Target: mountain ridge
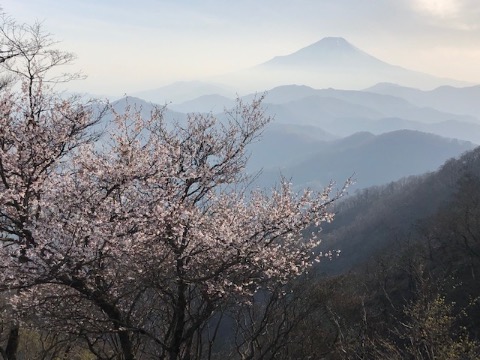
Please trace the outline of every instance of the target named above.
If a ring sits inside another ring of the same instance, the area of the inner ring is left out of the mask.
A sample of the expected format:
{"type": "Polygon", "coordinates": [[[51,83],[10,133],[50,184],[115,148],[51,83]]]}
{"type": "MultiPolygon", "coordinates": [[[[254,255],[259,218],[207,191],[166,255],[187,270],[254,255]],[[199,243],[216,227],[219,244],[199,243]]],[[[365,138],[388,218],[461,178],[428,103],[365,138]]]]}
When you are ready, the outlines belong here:
{"type": "Polygon", "coordinates": [[[345,64],[351,63],[352,60],[361,61],[371,61],[381,66],[387,66],[390,65],[354,46],[345,39],[341,37],[326,37],[312,44],[302,48],[290,54],[286,55],[276,56],[270,60],[258,66],[269,65],[292,65],[292,62],[296,61],[308,65],[318,65],[319,61],[323,65],[338,65],[339,61],[345,64]]]}
{"type": "Polygon", "coordinates": [[[236,88],[247,92],[262,91],[266,89],[286,84],[306,85],[316,88],[326,88],[331,87],[343,89],[354,89],[359,90],[373,85],[380,82],[392,82],[424,89],[429,89],[444,85],[465,86],[469,83],[453,79],[442,78],[387,63],[369,54],[340,37],[326,37],[289,54],[278,56],[260,64],[244,70],[224,75],[211,77],[214,81],[231,84],[236,88]]]}
{"type": "Polygon", "coordinates": [[[470,142],[446,138],[436,135],[413,130],[396,130],[391,132],[375,135],[368,132],[363,132],[329,142],[317,143],[316,152],[312,152],[302,160],[284,167],[276,166],[264,170],[258,180],[260,186],[271,185],[281,174],[292,181],[298,189],[309,187],[319,190],[333,180],[340,184],[355,172],[357,179],[356,188],[364,188],[388,183],[407,176],[417,175],[436,170],[449,158],[456,157],[476,146],[470,142]]]}

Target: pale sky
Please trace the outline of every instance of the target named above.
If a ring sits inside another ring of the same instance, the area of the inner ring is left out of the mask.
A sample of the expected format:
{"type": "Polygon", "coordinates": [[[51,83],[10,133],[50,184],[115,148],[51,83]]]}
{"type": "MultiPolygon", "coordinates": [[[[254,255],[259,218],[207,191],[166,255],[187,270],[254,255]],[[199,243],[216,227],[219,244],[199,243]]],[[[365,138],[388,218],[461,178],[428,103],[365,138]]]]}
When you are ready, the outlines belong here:
{"type": "Polygon", "coordinates": [[[59,47],[78,55],[73,70],[81,70],[88,76],[86,80],[69,85],[75,90],[105,95],[118,95],[156,88],[178,80],[194,80],[244,69],[266,61],[277,55],[286,55],[328,36],[340,36],[364,51],[384,61],[407,68],[432,74],[480,84],[480,0],[236,0],[2,0],[0,4],[4,11],[19,22],[42,21],[44,28],[60,41],[59,47]]]}

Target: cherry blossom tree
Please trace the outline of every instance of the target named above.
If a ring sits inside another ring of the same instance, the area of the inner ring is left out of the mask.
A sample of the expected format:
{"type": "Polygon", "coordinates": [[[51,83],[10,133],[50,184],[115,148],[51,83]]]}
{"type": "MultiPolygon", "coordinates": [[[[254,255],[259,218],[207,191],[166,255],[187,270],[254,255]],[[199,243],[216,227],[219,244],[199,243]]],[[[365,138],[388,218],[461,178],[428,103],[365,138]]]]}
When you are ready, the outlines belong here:
{"type": "Polygon", "coordinates": [[[32,25],[26,24],[20,24],[11,18],[4,14],[0,14],[0,65],[3,70],[3,79],[0,85],[4,86],[16,80],[22,79],[27,83],[32,84],[39,81],[51,83],[67,82],[73,80],[83,78],[82,73],[60,72],[59,67],[70,64],[75,59],[75,55],[55,48],[56,43],[50,34],[46,33],[38,22],[32,25]]]}
{"type": "Polygon", "coordinates": [[[318,194],[308,190],[296,195],[284,179],[276,189],[247,191],[248,178],[244,171],[247,158],[246,147],[257,138],[270,119],[264,115],[261,96],[247,105],[241,101],[220,120],[212,115],[190,114],[186,124],[166,122],[163,108],[156,108],[148,118],[132,107],[119,114],[111,109],[114,119],[100,139],[91,128],[98,121],[91,107],[72,100],[63,100],[47,83],[49,69],[62,63],[61,53],[45,51],[42,44],[39,51],[19,55],[22,62],[8,63],[7,70],[18,78],[21,88],[10,85],[0,91],[0,283],[18,317],[28,314],[30,323],[81,339],[98,359],[125,359],[150,358],[191,359],[205,356],[202,346],[211,320],[227,307],[238,302],[248,304],[259,289],[276,288],[306,271],[322,254],[316,253],[319,225],[334,218],[328,206],[343,194],[344,189],[332,193],[333,184],[318,194]]]}
{"type": "MultiPolygon", "coordinates": [[[[74,97],[63,101],[53,89],[56,83],[80,78],[80,74],[62,74],[56,69],[71,62],[75,58],[72,54],[55,49],[55,44],[50,35],[44,32],[39,24],[29,25],[18,23],[4,15],[0,18],[0,71],[2,78],[0,84],[0,218],[0,244],[4,251],[13,244],[20,249],[16,259],[17,264],[27,267],[26,249],[35,246],[35,240],[27,227],[33,217],[39,216],[40,210],[38,201],[41,197],[43,183],[56,168],[77,146],[94,138],[94,133],[88,134],[84,131],[95,123],[94,117],[88,114],[88,106],[80,104],[74,97]]],[[[6,332],[6,345],[0,347],[0,354],[7,359],[15,359],[18,345],[19,330],[18,321],[12,316],[9,320],[1,324],[2,332],[6,332]]],[[[3,288],[8,288],[9,284],[8,281],[1,284],[3,288]]],[[[23,280],[17,279],[19,285],[23,280]]],[[[1,266],[7,266],[8,261],[1,266]]]]}

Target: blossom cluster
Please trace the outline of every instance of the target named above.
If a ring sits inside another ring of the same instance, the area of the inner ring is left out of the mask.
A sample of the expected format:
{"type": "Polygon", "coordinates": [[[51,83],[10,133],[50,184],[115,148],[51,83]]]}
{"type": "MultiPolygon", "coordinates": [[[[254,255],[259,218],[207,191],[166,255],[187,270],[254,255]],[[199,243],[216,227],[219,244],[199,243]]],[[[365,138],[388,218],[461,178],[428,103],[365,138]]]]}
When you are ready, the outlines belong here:
{"type": "Polygon", "coordinates": [[[0,174],[0,282],[3,288],[18,291],[11,299],[18,312],[32,307],[52,324],[69,328],[73,332],[85,329],[98,333],[98,326],[115,333],[137,331],[166,344],[181,324],[184,332],[207,320],[219,305],[251,296],[259,289],[283,283],[303,273],[323,254],[317,254],[319,224],[334,219],[329,207],[343,192],[333,193],[333,183],[320,193],[307,191],[296,195],[287,181],[271,191],[245,192],[246,146],[254,140],[270,119],[264,116],[260,98],[247,105],[241,102],[220,121],[212,115],[192,114],[185,125],[165,122],[163,109],[156,109],[147,119],[130,107],[122,114],[112,111],[114,119],[101,138],[92,132],[92,109],[41,92],[39,86],[34,107],[28,92],[19,95],[6,92],[0,98],[0,174]]]}

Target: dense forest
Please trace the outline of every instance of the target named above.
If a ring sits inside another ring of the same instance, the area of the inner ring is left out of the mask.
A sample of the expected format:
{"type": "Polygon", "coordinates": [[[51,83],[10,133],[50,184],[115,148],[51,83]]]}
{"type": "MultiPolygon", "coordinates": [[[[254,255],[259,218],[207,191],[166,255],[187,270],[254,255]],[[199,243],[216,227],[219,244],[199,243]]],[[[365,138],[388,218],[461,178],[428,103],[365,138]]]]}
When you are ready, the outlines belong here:
{"type": "Polygon", "coordinates": [[[479,355],[478,339],[479,297],[478,274],[480,257],[480,150],[476,149],[455,160],[449,160],[435,173],[405,179],[382,186],[363,190],[340,204],[335,222],[325,229],[325,248],[343,249],[341,256],[317,267],[317,272],[309,274],[296,285],[307,294],[302,297],[302,306],[310,309],[298,327],[296,338],[290,348],[295,358],[360,359],[476,359],[479,355]]]}

